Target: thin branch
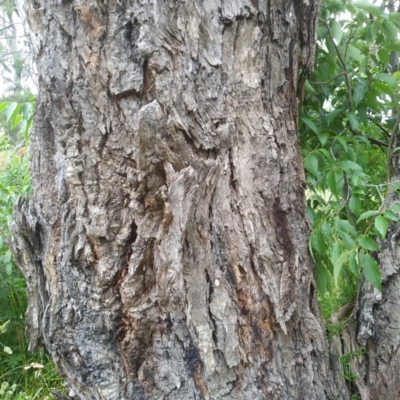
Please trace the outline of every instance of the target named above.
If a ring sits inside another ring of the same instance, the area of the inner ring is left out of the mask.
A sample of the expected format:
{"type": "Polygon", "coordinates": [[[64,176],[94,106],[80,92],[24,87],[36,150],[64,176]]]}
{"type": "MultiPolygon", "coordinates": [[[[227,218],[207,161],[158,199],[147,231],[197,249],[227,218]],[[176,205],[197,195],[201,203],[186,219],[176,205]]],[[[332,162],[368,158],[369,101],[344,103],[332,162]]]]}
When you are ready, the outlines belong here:
{"type": "MultiPolygon", "coordinates": [[[[333,145],[337,139],[336,137],[333,140],[329,149],[329,151],[334,161],[336,161],[336,158],[334,154],[333,153],[333,145]]],[[[343,129],[337,136],[342,136],[346,131],[346,129],[343,129]]]]}
{"type": "Polygon", "coordinates": [[[12,52],[9,52],[0,56],[0,59],[4,59],[15,54],[24,54],[28,53],[29,55],[29,51],[16,51],[12,52]]]}
{"type": "Polygon", "coordinates": [[[375,187],[388,186],[398,184],[400,183],[400,181],[393,181],[395,182],[391,182],[380,184],[364,184],[361,186],[370,187],[375,187]]]}
{"type": "Polygon", "coordinates": [[[328,84],[337,78],[341,76],[345,75],[345,72],[342,72],[338,74],[334,77],[327,81],[323,82],[309,82],[312,83],[314,85],[319,85],[328,84]]]}
{"type": "Polygon", "coordinates": [[[0,37],[0,39],[11,39],[18,38],[27,37],[27,35],[18,35],[14,36],[6,36],[0,37]]]}
{"type": "Polygon", "coordinates": [[[344,59],[348,58],[347,57],[348,50],[350,43],[351,39],[353,38],[354,34],[356,31],[356,29],[353,29],[350,33],[350,34],[347,41],[346,40],[345,51],[345,55],[344,59]]]}
{"type": "Polygon", "coordinates": [[[368,117],[369,121],[370,120],[383,131],[385,135],[389,138],[391,137],[389,132],[379,123],[375,121],[374,120],[372,117],[368,117]]]}
{"type": "Polygon", "coordinates": [[[14,27],[15,24],[13,24],[15,23],[11,24],[5,27],[0,29],[0,33],[1,32],[10,28],[14,27]]]}
{"type": "Polygon", "coordinates": [[[387,147],[388,147],[388,144],[379,140],[373,138],[363,134],[357,134],[365,137],[372,143],[380,146],[387,147]]]}
{"type": "Polygon", "coordinates": [[[328,23],[324,20],[320,18],[319,17],[319,21],[323,23],[326,27],[328,31],[329,36],[332,42],[340,62],[342,66],[345,77],[346,84],[348,91],[349,104],[349,108],[352,113],[353,110],[353,101],[352,97],[351,86],[347,70],[347,66],[345,61],[339,49],[334,40],[334,38],[331,30],[328,23]]]}
{"type": "Polygon", "coordinates": [[[379,140],[373,138],[360,132],[355,131],[353,128],[349,127],[348,128],[353,135],[358,136],[362,136],[366,138],[372,143],[380,146],[387,147],[388,147],[388,144],[379,140]]]}

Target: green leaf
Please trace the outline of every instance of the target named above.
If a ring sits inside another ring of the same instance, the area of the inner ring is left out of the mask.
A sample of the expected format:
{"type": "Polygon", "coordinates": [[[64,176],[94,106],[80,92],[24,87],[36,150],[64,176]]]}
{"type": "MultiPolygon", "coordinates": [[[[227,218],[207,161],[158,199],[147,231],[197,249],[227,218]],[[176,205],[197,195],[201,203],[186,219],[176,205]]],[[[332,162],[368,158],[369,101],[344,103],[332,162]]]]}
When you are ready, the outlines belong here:
{"type": "Polygon", "coordinates": [[[17,115],[13,120],[11,125],[11,129],[15,129],[16,126],[22,121],[23,117],[22,115],[17,115]]]}
{"type": "Polygon", "coordinates": [[[324,146],[328,138],[327,134],[325,133],[322,133],[318,134],[318,137],[322,146],[324,146]]]}
{"type": "Polygon", "coordinates": [[[358,8],[371,14],[378,18],[382,17],[381,16],[381,12],[380,14],[379,8],[372,4],[368,1],[358,1],[353,4],[358,8]]]}
{"type": "Polygon", "coordinates": [[[341,24],[336,20],[333,20],[331,24],[331,27],[332,33],[337,45],[339,45],[341,41],[343,33],[341,24]]]}
{"type": "Polygon", "coordinates": [[[400,213],[400,204],[395,204],[391,206],[390,209],[392,211],[396,213],[400,213]]]}
{"type": "Polygon", "coordinates": [[[324,221],[321,226],[321,230],[325,236],[330,237],[332,236],[332,228],[330,224],[326,221],[324,221]]]}
{"type": "Polygon", "coordinates": [[[339,229],[345,231],[352,235],[352,237],[356,237],[358,234],[356,229],[355,228],[348,220],[344,219],[339,219],[338,222],[339,229]]]}
{"type": "Polygon", "coordinates": [[[6,114],[7,121],[9,121],[11,117],[17,108],[18,108],[19,104],[15,102],[10,102],[6,108],[5,112],[6,114]]]}
{"type": "Polygon", "coordinates": [[[304,160],[304,166],[306,170],[314,174],[316,174],[318,170],[318,159],[314,156],[310,154],[304,160]]]}
{"type": "Polygon", "coordinates": [[[327,179],[327,184],[330,190],[333,194],[334,196],[338,197],[338,192],[336,183],[336,179],[334,171],[330,171],[327,175],[326,181],[327,179]]]}
{"type": "Polygon", "coordinates": [[[357,223],[359,223],[359,222],[368,218],[372,216],[374,216],[378,214],[378,211],[372,210],[365,212],[358,218],[357,223]]]}
{"type": "Polygon", "coordinates": [[[340,109],[336,109],[330,112],[329,111],[328,118],[328,125],[331,125],[332,122],[343,110],[339,108],[340,109]]]}
{"type": "Polygon", "coordinates": [[[393,154],[399,151],[400,149],[400,147],[395,147],[397,148],[393,149],[392,154],[393,154]]]}
{"type": "Polygon", "coordinates": [[[356,215],[358,215],[360,211],[361,207],[361,203],[360,199],[356,196],[351,195],[353,196],[350,197],[349,204],[350,210],[356,215]]]}
{"type": "Polygon", "coordinates": [[[400,44],[398,43],[389,43],[385,45],[386,50],[390,51],[399,52],[400,52],[400,44]]]}
{"type": "Polygon", "coordinates": [[[347,154],[347,158],[350,160],[354,162],[356,162],[358,157],[357,158],[357,154],[353,148],[354,147],[348,147],[347,154]]]}
{"type": "Polygon", "coordinates": [[[369,55],[365,56],[363,60],[360,63],[359,70],[361,73],[365,73],[367,69],[369,61],[369,56],[367,56],[369,55]]]}
{"type": "Polygon", "coordinates": [[[359,236],[358,242],[362,248],[372,251],[379,251],[379,249],[375,242],[369,237],[367,236],[361,236],[360,238],[359,236]]]}
{"type": "Polygon", "coordinates": [[[325,293],[331,290],[331,283],[332,277],[330,272],[323,262],[322,257],[317,255],[314,260],[315,260],[316,266],[315,276],[318,290],[321,294],[321,295],[325,295],[325,293]]]}
{"type": "Polygon", "coordinates": [[[306,80],[304,86],[307,92],[308,92],[316,94],[317,93],[308,80],[306,80]]]}
{"type": "Polygon", "coordinates": [[[400,21],[400,13],[398,12],[391,12],[388,16],[389,20],[394,21],[400,21]]]}
{"type": "Polygon", "coordinates": [[[318,135],[319,133],[318,129],[314,123],[309,119],[304,117],[302,118],[301,118],[312,131],[318,135]]]}
{"type": "Polygon", "coordinates": [[[365,93],[367,88],[363,85],[359,85],[354,88],[353,96],[353,100],[356,106],[359,104],[364,97],[365,93]]]}
{"type": "Polygon", "coordinates": [[[361,62],[364,58],[364,56],[359,49],[349,44],[347,48],[347,58],[352,58],[356,61],[361,62]]]}
{"type": "Polygon", "coordinates": [[[381,291],[382,291],[381,273],[380,272],[378,265],[376,261],[371,255],[367,253],[361,259],[361,266],[364,272],[365,278],[374,286],[381,291]]]}
{"type": "MultiPolygon", "coordinates": [[[[393,87],[385,82],[374,82],[372,86],[385,94],[389,96],[393,99],[395,98],[395,94],[393,90],[393,87]]],[[[381,98],[383,97],[381,96],[380,96],[381,98]]]]}
{"type": "Polygon", "coordinates": [[[326,244],[325,244],[323,236],[320,230],[318,229],[316,230],[314,230],[311,235],[311,242],[312,246],[319,254],[323,255],[326,251],[326,244]]]}
{"type": "Polygon", "coordinates": [[[360,11],[353,5],[355,4],[348,2],[346,2],[346,7],[345,7],[347,11],[348,11],[352,14],[356,14],[360,11]]]}
{"type": "Polygon", "coordinates": [[[345,253],[340,254],[340,255],[336,260],[334,263],[334,279],[336,284],[337,284],[340,273],[344,263],[347,262],[350,255],[350,252],[348,251],[343,252],[345,253]]]}
{"type": "Polygon", "coordinates": [[[356,114],[352,112],[347,112],[346,114],[349,120],[350,124],[353,129],[357,131],[359,126],[359,124],[356,114]]]}
{"type": "Polygon", "coordinates": [[[387,232],[388,224],[387,220],[383,215],[382,217],[381,215],[376,217],[374,223],[375,227],[380,234],[383,240],[385,237],[387,232]]]}
{"type": "Polygon", "coordinates": [[[1,325],[0,326],[0,334],[2,334],[6,332],[9,324],[10,324],[10,320],[7,320],[6,322],[1,325]]]}
{"type": "Polygon", "coordinates": [[[363,171],[362,170],[361,166],[354,162],[349,160],[339,162],[338,167],[347,172],[351,170],[360,171],[363,171]]]}
{"type": "Polygon", "coordinates": [[[368,138],[367,138],[363,136],[358,136],[357,139],[361,142],[362,142],[369,148],[371,148],[371,144],[368,138]]]}
{"type": "Polygon", "coordinates": [[[0,112],[1,112],[5,109],[6,109],[9,104],[9,102],[4,102],[0,103],[0,112]]]}
{"type": "Polygon", "coordinates": [[[33,105],[30,103],[28,102],[23,104],[23,115],[25,119],[28,119],[32,114],[32,109],[33,105]]]}
{"type": "Polygon", "coordinates": [[[328,162],[332,163],[333,161],[332,155],[330,154],[328,150],[321,148],[319,151],[325,156],[328,161],[328,162]]]}
{"type": "Polygon", "coordinates": [[[381,28],[383,32],[388,38],[394,42],[398,41],[397,40],[397,37],[398,31],[395,25],[391,21],[387,20],[383,20],[382,25],[381,23],[381,28]]]}
{"type": "MultiPolygon", "coordinates": [[[[375,112],[380,112],[381,110],[381,104],[378,100],[376,94],[371,91],[368,91],[365,95],[365,99],[368,103],[370,108],[371,107],[375,112]]],[[[393,94],[393,89],[392,92],[393,94]]]]}
{"type": "Polygon", "coordinates": [[[398,86],[397,80],[391,75],[387,73],[380,73],[375,75],[375,78],[379,80],[383,81],[395,88],[398,86]]]}
{"type": "Polygon", "coordinates": [[[336,262],[339,257],[342,253],[342,250],[337,242],[334,242],[332,246],[331,247],[331,251],[330,258],[333,265],[335,265],[336,262]]]}
{"type": "Polygon", "coordinates": [[[357,251],[352,251],[349,257],[349,267],[351,272],[359,279],[361,279],[360,270],[359,272],[359,267],[357,259],[357,251]]]}
{"type": "Polygon", "coordinates": [[[376,39],[379,27],[377,22],[375,21],[370,25],[370,29],[371,39],[374,40],[376,39]]]}
{"type": "Polygon", "coordinates": [[[352,250],[355,246],[354,242],[350,235],[343,231],[340,231],[339,229],[338,234],[339,236],[342,240],[347,250],[352,250]]]}
{"type": "Polygon", "coordinates": [[[335,138],[337,139],[336,140],[341,144],[345,151],[347,151],[347,142],[343,137],[339,136],[335,138]]]}
{"type": "Polygon", "coordinates": [[[6,263],[5,266],[5,270],[7,275],[10,276],[11,276],[12,270],[12,263],[8,262],[10,263],[6,263]]]}
{"type": "Polygon", "coordinates": [[[397,221],[400,219],[393,213],[394,212],[390,210],[386,210],[384,213],[384,216],[389,220],[393,221],[397,221]]]}
{"type": "Polygon", "coordinates": [[[380,48],[377,53],[378,53],[378,56],[381,62],[386,65],[390,63],[390,55],[385,49],[381,48],[380,48]]]}

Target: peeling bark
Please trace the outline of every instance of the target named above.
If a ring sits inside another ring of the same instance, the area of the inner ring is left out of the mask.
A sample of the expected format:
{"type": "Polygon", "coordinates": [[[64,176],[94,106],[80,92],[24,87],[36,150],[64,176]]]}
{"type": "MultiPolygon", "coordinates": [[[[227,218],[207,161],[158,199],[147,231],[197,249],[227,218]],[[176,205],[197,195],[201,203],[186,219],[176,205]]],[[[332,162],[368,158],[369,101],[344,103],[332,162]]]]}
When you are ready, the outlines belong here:
{"type": "Polygon", "coordinates": [[[34,44],[39,73],[39,102],[32,135],[32,199],[18,201],[12,230],[17,261],[27,280],[29,300],[27,319],[31,349],[44,345],[78,399],[348,399],[340,377],[333,375],[316,296],[313,269],[307,248],[309,230],[305,217],[303,165],[297,142],[297,80],[299,64],[305,71],[312,66],[318,1],[308,0],[137,1],[81,2],[42,0],[27,3],[29,21],[36,36],[34,44]]]}

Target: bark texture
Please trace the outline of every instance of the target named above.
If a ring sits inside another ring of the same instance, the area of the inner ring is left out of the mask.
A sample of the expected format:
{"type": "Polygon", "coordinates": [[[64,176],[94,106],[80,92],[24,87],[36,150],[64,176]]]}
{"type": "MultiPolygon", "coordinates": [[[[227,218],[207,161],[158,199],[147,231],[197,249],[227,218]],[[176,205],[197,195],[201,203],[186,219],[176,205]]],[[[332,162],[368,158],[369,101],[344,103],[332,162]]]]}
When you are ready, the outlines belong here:
{"type": "Polygon", "coordinates": [[[44,345],[78,399],[281,399],[328,399],[347,398],[346,392],[332,375],[323,326],[318,309],[312,266],[307,249],[309,230],[305,218],[303,167],[297,141],[297,79],[299,64],[305,70],[312,65],[318,0],[202,0],[70,1],[40,0],[27,2],[28,19],[36,37],[34,42],[40,83],[37,111],[32,137],[33,198],[17,203],[13,231],[16,259],[28,282],[29,306],[27,318],[31,348],[44,345]]]}

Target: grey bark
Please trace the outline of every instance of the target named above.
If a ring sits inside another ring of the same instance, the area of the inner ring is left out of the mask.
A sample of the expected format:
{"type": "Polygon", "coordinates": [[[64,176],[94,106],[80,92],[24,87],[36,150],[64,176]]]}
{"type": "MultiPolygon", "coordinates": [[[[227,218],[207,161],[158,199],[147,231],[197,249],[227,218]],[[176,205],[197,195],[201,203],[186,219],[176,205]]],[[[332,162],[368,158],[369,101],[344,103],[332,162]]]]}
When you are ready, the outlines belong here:
{"type": "Polygon", "coordinates": [[[303,167],[297,141],[297,80],[299,64],[305,72],[312,66],[318,1],[306,0],[163,1],[159,0],[88,2],[43,0],[28,2],[28,19],[35,36],[34,45],[39,74],[39,97],[31,144],[33,193],[30,199],[17,202],[13,238],[17,261],[27,280],[29,300],[27,319],[31,349],[44,345],[78,399],[327,399],[348,398],[340,376],[334,377],[316,297],[313,268],[307,249],[309,229],[305,217],[303,167]]]}

